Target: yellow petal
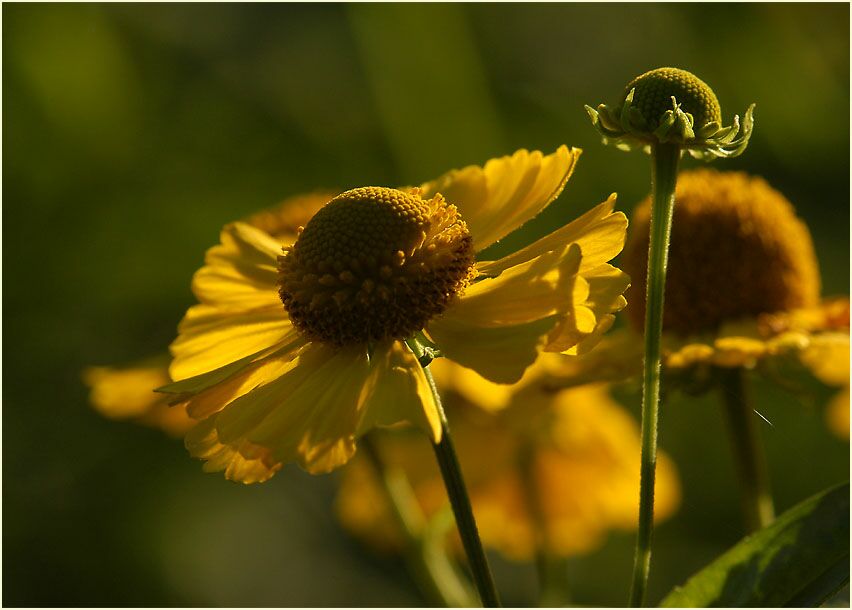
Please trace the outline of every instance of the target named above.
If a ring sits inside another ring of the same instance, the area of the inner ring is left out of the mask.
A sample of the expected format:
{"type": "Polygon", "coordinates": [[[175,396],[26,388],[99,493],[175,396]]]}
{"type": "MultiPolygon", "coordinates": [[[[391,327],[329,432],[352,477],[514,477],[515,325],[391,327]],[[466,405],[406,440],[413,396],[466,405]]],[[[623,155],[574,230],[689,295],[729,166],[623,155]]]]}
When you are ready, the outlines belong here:
{"type": "Polygon", "coordinates": [[[208,387],[185,401],[184,406],[188,414],[195,419],[202,419],[224,408],[231,402],[258,387],[278,378],[296,366],[295,359],[298,354],[298,349],[292,350],[280,350],[271,355],[252,362],[246,367],[228,378],[208,387]]]}
{"type": "Polygon", "coordinates": [[[358,435],[363,434],[376,426],[388,426],[404,421],[410,422],[424,431],[434,443],[440,442],[442,429],[439,416],[428,381],[417,359],[411,351],[403,342],[395,341],[388,345],[377,346],[370,359],[371,372],[362,396],[364,416],[359,426],[358,435]]]}
{"type": "Polygon", "coordinates": [[[282,467],[282,463],[276,463],[270,456],[246,458],[236,448],[222,444],[219,439],[216,429],[216,423],[217,415],[213,415],[197,424],[186,436],[185,445],[191,456],[206,460],[204,471],[209,472],[224,471],[227,479],[248,484],[266,481],[282,467]]]}
{"type": "Polygon", "coordinates": [[[850,391],[848,385],[832,398],[826,409],[825,416],[830,430],[839,437],[848,441],[850,437],[850,391]]]}
{"type": "Polygon", "coordinates": [[[580,149],[562,146],[553,154],[545,156],[539,151],[520,150],[512,155],[490,160],[483,167],[471,166],[458,170],[453,170],[442,176],[421,186],[423,198],[429,198],[440,192],[450,203],[457,206],[473,237],[475,248],[479,251],[499,240],[534,217],[559,195],[571,174],[580,155],[580,149]]]}
{"type": "Polygon", "coordinates": [[[280,304],[267,309],[248,312],[237,312],[218,309],[208,305],[197,305],[190,308],[178,327],[179,335],[170,347],[174,359],[170,367],[170,376],[176,381],[209,372],[266,349],[292,340],[299,334],[291,324],[284,308],[280,304]]]}
{"type": "Polygon", "coordinates": [[[850,342],[848,333],[836,333],[832,332],[813,336],[808,346],[800,355],[801,360],[821,382],[831,386],[840,386],[849,385],[850,372],[850,342]]]}
{"type": "Polygon", "coordinates": [[[205,257],[205,265],[194,276],[192,285],[193,291],[201,303],[231,309],[235,308],[245,310],[269,307],[275,305],[281,306],[277,292],[277,256],[282,252],[280,243],[260,230],[243,223],[231,223],[221,231],[220,244],[209,249],[205,257]]]}
{"type": "Polygon", "coordinates": [[[370,371],[366,353],[358,348],[334,349],[312,343],[300,355],[295,366],[277,379],[257,388],[232,402],[218,416],[217,430],[224,443],[231,444],[244,440],[269,450],[275,460],[284,463],[297,460],[310,473],[327,472],[346,462],[355,451],[355,438],[362,415],[359,400],[370,371]]]}
{"type": "Polygon", "coordinates": [[[164,355],[126,368],[108,367],[88,367],[83,374],[84,382],[91,387],[90,402],[104,416],[115,419],[130,419],[139,424],[158,428],[173,436],[181,436],[195,423],[188,416],[185,408],[178,406],[168,406],[171,398],[155,392],[155,389],[169,381],[167,366],[168,358],[164,355]]]}
{"type": "Polygon", "coordinates": [[[138,417],[150,410],[154,404],[164,400],[163,396],[153,391],[170,380],[164,363],[150,366],[137,366],[123,369],[114,367],[88,367],[83,373],[84,382],[91,387],[89,400],[97,410],[107,417],[119,419],[138,417]]]}
{"type": "Polygon", "coordinates": [[[581,256],[579,247],[572,244],[543,254],[534,259],[508,269],[495,278],[486,278],[470,286],[460,298],[455,301],[445,314],[445,318],[463,320],[485,327],[493,327],[520,324],[557,314],[564,314],[571,310],[574,304],[570,296],[575,290],[576,272],[580,265],[581,256]]]}
{"type": "Polygon", "coordinates": [[[312,193],[297,195],[288,198],[274,206],[256,213],[244,219],[244,222],[258,228],[271,236],[282,245],[290,245],[296,240],[299,227],[304,227],[317,211],[318,211],[338,193],[329,191],[320,191],[312,193]]]}
{"type": "Polygon", "coordinates": [[[579,245],[582,253],[581,272],[594,268],[612,259],[622,250],[626,234],[627,222],[626,216],[620,212],[613,212],[617,195],[613,194],[608,199],[577,219],[522,249],[497,261],[488,261],[477,263],[476,268],[480,273],[490,276],[498,275],[506,269],[532,259],[546,252],[570,243],[579,245]]]}
{"type": "Polygon", "coordinates": [[[496,327],[483,326],[473,321],[445,316],[431,322],[428,331],[445,356],[464,366],[472,369],[487,379],[499,383],[507,384],[517,382],[545,346],[548,335],[559,319],[555,316],[545,318],[524,324],[496,327]]]}
{"type": "Polygon", "coordinates": [[[429,365],[437,385],[441,392],[449,390],[457,392],[470,402],[488,410],[499,410],[504,408],[508,405],[513,393],[513,386],[491,382],[472,370],[455,363],[447,358],[438,358],[429,365]]]}
{"type": "Polygon", "coordinates": [[[604,264],[581,273],[581,278],[587,287],[587,295],[580,301],[578,291],[575,291],[575,309],[574,316],[565,318],[552,332],[546,350],[576,355],[588,352],[599,342],[603,335],[614,324],[614,318],[611,314],[623,308],[626,304],[623,294],[630,284],[629,276],[609,264],[604,264]]]}
{"type": "Polygon", "coordinates": [[[760,340],[747,337],[736,337],[730,336],[718,338],[714,342],[715,352],[713,356],[713,364],[725,368],[735,368],[739,367],[750,368],[754,367],[758,359],[766,353],[766,343],[760,340]]]}

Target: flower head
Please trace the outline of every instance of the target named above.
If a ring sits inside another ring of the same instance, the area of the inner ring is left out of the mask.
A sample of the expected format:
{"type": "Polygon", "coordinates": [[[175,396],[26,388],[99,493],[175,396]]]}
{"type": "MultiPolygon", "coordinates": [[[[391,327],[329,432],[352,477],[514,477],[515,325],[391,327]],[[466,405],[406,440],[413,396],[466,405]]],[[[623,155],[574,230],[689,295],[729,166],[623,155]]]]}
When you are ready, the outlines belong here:
{"type": "MultiPolygon", "coordinates": [[[[682,172],[675,193],[674,222],[670,245],[668,277],[665,296],[664,330],[684,336],[715,330],[723,323],[763,314],[813,306],[819,301],[820,279],[814,247],[807,227],[796,215],[791,203],[762,179],[739,172],[719,172],[709,168],[682,172]]],[[[634,210],[630,235],[624,254],[624,268],[634,279],[634,287],[641,295],[645,289],[651,201],[648,197],[634,210]]],[[[634,326],[641,330],[644,320],[644,298],[634,298],[627,309],[634,326]]]]}
{"type": "MultiPolygon", "coordinates": [[[[720,172],[704,169],[682,173],[677,187],[665,303],[662,365],[666,383],[700,393],[713,383],[714,368],[758,369],[774,380],[785,376],[775,371],[803,368],[826,385],[840,389],[828,413],[833,429],[848,438],[849,332],[849,298],[821,299],[819,269],[810,233],[787,199],[762,179],[739,172],[720,172]]],[[[632,299],[626,311],[633,328],[610,334],[591,355],[566,359],[560,369],[550,371],[555,383],[563,385],[631,377],[642,371],[642,343],[639,336],[643,327],[646,260],[650,200],[645,200],[636,207],[623,257],[624,268],[634,279],[638,295],[632,299]]]]}
{"type": "Polygon", "coordinates": [[[649,71],[633,79],[627,86],[617,106],[612,108],[602,103],[596,110],[585,106],[594,125],[602,135],[604,142],[625,150],[640,148],[649,150],[652,143],[675,143],[688,151],[693,157],[709,161],[717,157],[736,157],[746,149],[753,126],[753,103],[745,114],[741,135],[739,117],[735,116],[732,126],[723,127],[720,106],[715,94],[709,86],[690,72],[677,68],[665,67],[649,71]]]}
{"type": "Polygon", "coordinates": [[[278,240],[254,227],[238,222],[224,228],[220,244],[207,252],[206,265],[194,276],[193,289],[200,303],[189,310],[180,325],[169,372],[176,382],[165,387],[199,424],[186,436],[190,453],[207,461],[207,470],[224,470],[228,478],[248,482],[266,479],[285,463],[296,461],[311,473],[327,472],[351,459],[357,437],[371,428],[406,421],[418,426],[437,442],[441,434],[437,412],[424,374],[405,341],[420,333],[446,356],[498,383],[516,382],[542,351],[584,350],[612,323],[612,313],[623,306],[627,277],[606,262],[621,250],[626,226],[624,215],[613,212],[614,197],[573,222],[513,254],[496,261],[475,261],[474,255],[535,216],[561,192],[581,151],[562,147],[550,156],[528,151],[451,172],[416,189],[358,188],[334,197],[310,219],[294,241],[278,240]]]}
{"type": "MultiPolygon", "coordinates": [[[[557,556],[575,556],[596,550],[611,530],[633,530],[636,525],[636,497],[639,480],[639,428],[631,416],[609,396],[605,386],[593,385],[551,393],[542,383],[551,364],[537,364],[529,369],[523,383],[511,386],[509,400],[497,410],[491,402],[479,403],[489,389],[503,389],[482,378],[471,380],[472,373],[444,359],[435,361],[437,380],[446,397],[456,441],[483,543],[513,560],[524,561],[534,558],[538,551],[557,556]],[[470,393],[470,383],[476,383],[480,392],[470,393]]],[[[399,550],[401,540],[375,474],[365,460],[356,460],[344,470],[337,501],[337,514],[346,528],[378,550],[399,550]]],[[[407,434],[377,436],[381,457],[389,467],[401,468],[411,481],[419,506],[428,520],[439,520],[447,502],[438,470],[428,458],[428,448],[413,441],[407,434]]],[[[680,491],[676,470],[668,456],[660,453],[656,493],[656,519],[667,519],[679,507],[680,491]]]]}

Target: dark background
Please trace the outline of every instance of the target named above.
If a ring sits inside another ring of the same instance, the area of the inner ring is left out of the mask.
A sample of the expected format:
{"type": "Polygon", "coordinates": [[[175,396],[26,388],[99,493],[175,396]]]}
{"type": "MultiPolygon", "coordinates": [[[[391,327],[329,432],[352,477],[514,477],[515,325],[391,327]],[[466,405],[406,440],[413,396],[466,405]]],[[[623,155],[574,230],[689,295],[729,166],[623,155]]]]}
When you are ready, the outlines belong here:
{"type": "MultiPolygon", "coordinates": [[[[339,529],[331,510],[335,476],[311,477],[289,467],[267,484],[245,487],[202,473],[180,444],[156,431],[104,419],[89,408],[79,372],[89,364],[122,364],[164,350],[185,308],[193,302],[188,281],[223,224],[294,194],[320,187],[410,184],[523,147],[551,151],[564,142],[585,149],[576,172],[561,198],[506,249],[571,219],[617,190],[621,209],[628,211],[649,189],[649,158],[601,146],[582,105],[614,101],[629,79],[651,68],[670,64],[692,70],[716,90],[727,122],[757,101],[755,134],[745,155],[713,165],[761,174],[789,197],[813,231],[827,295],[849,292],[849,5],[707,4],[298,5],[12,4],[3,5],[3,605],[161,605],[404,605],[425,603],[398,562],[367,553],[339,529]]],[[[723,426],[714,400],[673,400],[662,414],[661,444],[678,462],[685,496],[678,516],[658,529],[650,595],[654,601],[740,537],[737,493],[723,426]]],[[[849,477],[849,445],[828,434],[818,405],[803,404],[777,387],[755,381],[759,408],[775,425],[764,429],[779,510],[824,487],[849,477]]],[[[570,561],[573,596],[579,604],[621,605],[626,599],[634,536],[614,533],[601,551],[570,561]]],[[[536,588],[533,569],[494,559],[506,603],[532,604],[536,588]]]]}

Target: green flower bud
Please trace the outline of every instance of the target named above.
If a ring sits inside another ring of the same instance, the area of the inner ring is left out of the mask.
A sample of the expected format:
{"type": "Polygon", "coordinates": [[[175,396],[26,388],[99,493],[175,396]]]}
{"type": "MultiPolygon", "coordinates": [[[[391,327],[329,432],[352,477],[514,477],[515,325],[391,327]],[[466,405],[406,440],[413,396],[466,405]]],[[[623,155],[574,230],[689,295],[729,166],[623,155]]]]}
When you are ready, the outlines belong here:
{"type": "Polygon", "coordinates": [[[734,157],[742,153],[747,146],[753,126],[753,103],[746,112],[741,131],[739,117],[735,116],[732,126],[722,127],[721,109],[715,94],[709,86],[690,72],[675,68],[658,68],[633,79],[626,87],[619,104],[614,109],[602,104],[596,110],[586,106],[591,120],[602,136],[605,144],[612,144],[626,151],[641,148],[648,151],[653,143],[677,143],[694,157],[709,161],[717,157],[734,157]]]}

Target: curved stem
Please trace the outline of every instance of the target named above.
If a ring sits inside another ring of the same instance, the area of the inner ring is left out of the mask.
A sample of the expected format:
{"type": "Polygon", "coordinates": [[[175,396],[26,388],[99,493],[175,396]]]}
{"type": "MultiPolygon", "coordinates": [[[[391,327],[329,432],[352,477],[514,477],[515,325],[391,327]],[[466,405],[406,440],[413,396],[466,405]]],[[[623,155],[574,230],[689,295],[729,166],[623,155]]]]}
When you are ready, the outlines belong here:
{"type": "Polygon", "coordinates": [[[430,370],[422,364],[425,351],[419,341],[411,340],[407,342],[420,362],[429,384],[441,420],[442,436],[441,441],[433,446],[456,521],[457,526],[470,567],[474,581],[484,607],[500,607],[500,603],[489,565],[480,538],[474,517],[469,497],[462,475],[450,432],[448,423],[437,388],[430,370]]]}
{"type": "Polygon", "coordinates": [[[749,404],[743,371],[739,369],[719,369],[721,380],[720,388],[727,415],[731,440],[743,495],[743,508],[746,525],[749,533],[769,525],[774,519],[774,507],[769,483],[768,470],[764,453],[761,448],[759,433],[754,414],[749,404]]]}
{"type": "Polygon", "coordinates": [[[653,529],[653,514],[660,380],[661,342],[665,283],[678,163],[681,151],[676,144],[657,144],[652,147],[652,203],[649,250],[647,272],[644,347],[644,366],[641,435],[640,505],[636,547],[630,595],[630,606],[642,606],[645,600],[650,564],[653,529]]]}
{"type": "Polygon", "coordinates": [[[468,583],[464,582],[444,552],[429,539],[425,517],[422,512],[406,475],[401,469],[388,467],[381,458],[372,435],[368,434],[360,440],[365,455],[371,463],[381,483],[395,518],[400,526],[405,538],[407,549],[406,556],[410,569],[426,594],[442,605],[448,607],[472,607],[471,599],[475,597],[468,583]]]}

